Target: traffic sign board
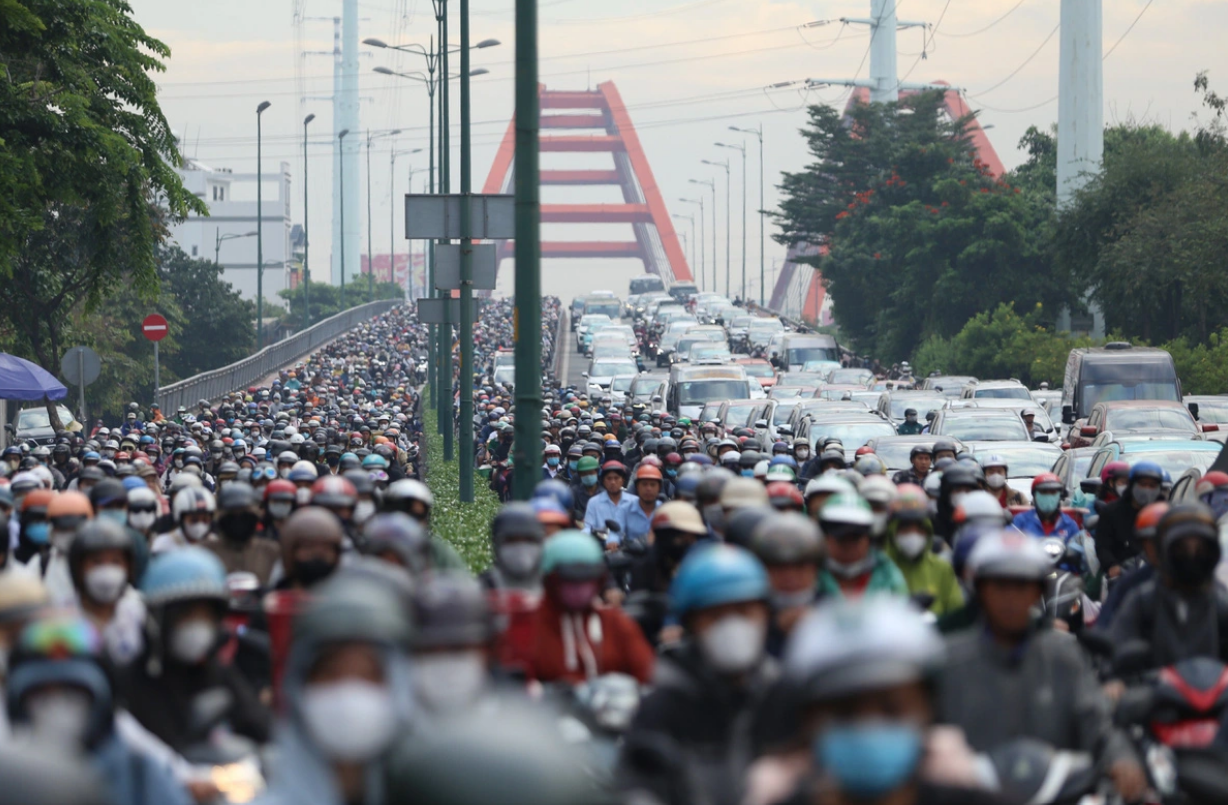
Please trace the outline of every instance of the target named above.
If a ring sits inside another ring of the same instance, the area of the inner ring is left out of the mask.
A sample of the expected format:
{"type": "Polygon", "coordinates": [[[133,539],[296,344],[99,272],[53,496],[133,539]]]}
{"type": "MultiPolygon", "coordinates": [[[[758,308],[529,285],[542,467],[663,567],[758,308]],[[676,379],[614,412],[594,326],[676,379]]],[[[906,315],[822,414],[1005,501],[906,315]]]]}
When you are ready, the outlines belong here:
{"type": "Polygon", "coordinates": [[[87,386],[96,381],[100,374],[101,363],[98,354],[87,346],[75,346],[66,352],[61,363],[61,370],[63,375],[71,384],[79,386],[87,386]]]}
{"type": "Polygon", "coordinates": [[[151,314],[143,320],[142,327],[142,331],[144,335],[148,340],[156,342],[165,338],[168,333],[168,327],[167,320],[159,314],[151,314]]]}

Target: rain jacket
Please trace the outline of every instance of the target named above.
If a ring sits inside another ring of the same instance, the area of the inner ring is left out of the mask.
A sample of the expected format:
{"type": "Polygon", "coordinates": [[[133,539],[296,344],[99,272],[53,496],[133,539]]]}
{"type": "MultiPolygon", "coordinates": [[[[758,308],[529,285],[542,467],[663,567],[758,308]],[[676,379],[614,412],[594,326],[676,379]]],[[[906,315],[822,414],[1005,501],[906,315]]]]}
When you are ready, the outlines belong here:
{"type": "MultiPolygon", "coordinates": [[[[951,564],[927,549],[914,560],[906,557],[896,545],[898,521],[888,523],[886,544],[884,550],[885,555],[894,562],[905,581],[911,594],[927,594],[935,598],[928,609],[938,617],[959,610],[964,605],[964,597],[951,564]]],[[[933,540],[933,528],[926,519],[923,523],[928,539],[933,540]]]]}
{"type": "MultiPolygon", "coordinates": [[[[909,587],[899,568],[882,552],[870,549],[875,561],[867,583],[863,588],[864,593],[886,593],[906,596],[910,594],[909,587]]],[[[835,576],[828,570],[824,568],[819,575],[818,588],[823,594],[837,599],[843,598],[844,594],[835,576]]]]}
{"type": "Polygon", "coordinates": [[[647,684],[651,678],[655,659],[652,649],[635,622],[618,608],[594,608],[579,614],[567,612],[556,606],[550,596],[545,595],[535,615],[533,652],[529,676],[542,682],[563,681],[575,684],[608,673],[624,673],[635,677],[642,684],[647,684]]]}

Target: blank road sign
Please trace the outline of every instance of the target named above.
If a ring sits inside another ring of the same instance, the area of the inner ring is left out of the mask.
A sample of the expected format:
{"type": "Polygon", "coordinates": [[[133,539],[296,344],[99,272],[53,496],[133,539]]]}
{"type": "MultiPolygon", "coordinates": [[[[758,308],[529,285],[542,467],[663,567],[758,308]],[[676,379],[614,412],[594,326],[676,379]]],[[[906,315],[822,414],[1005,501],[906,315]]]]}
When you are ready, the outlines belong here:
{"type": "Polygon", "coordinates": [[[509,194],[471,194],[467,196],[460,194],[406,194],[406,239],[460,239],[466,237],[477,240],[510,239],[514,237],[515,215],[514,196],[509,194]],[[470,211],[470,230],[467,234],[461,230],[461,204],[467,197],[470,211]]]}
{"type": "MultiPolygon", "coordinates": [[[[460,290],[460,280],[461,244],[436,244],[435,249],[436,270],[435,275],[435,287],[440,290],[460,290]]],[[[494,290],[496,285],[496,248],[494,244],[471,244],[469,248],[473,249],[472,262],[473,290],[494,290]]]]}
{"type": "MultiPolygon", "coordinates": [[[[443,299],[418,299],[418,318],[422,323],[431,324],[460,324],[460,310],[458,298],[445,298],[443,299]]],[[[479,308],[477,299],[472,299],[472,305],[473,315],[472,319],[476,321],[479,308]]]]}

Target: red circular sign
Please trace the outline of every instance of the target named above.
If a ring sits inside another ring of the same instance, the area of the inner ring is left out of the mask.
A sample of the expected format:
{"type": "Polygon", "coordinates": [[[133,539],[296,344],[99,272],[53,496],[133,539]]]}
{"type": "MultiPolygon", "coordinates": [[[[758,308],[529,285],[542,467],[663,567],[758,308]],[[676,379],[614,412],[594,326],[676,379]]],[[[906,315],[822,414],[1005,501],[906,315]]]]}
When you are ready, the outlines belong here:
{"type": "Polygon", "coordinates": [[[167,320],[162,316],[158,314],[151,314],[143,320],[142,327],[142,331],[145,337],[151,341],[159,341],[166,337],[168,330],[167,320]]]}

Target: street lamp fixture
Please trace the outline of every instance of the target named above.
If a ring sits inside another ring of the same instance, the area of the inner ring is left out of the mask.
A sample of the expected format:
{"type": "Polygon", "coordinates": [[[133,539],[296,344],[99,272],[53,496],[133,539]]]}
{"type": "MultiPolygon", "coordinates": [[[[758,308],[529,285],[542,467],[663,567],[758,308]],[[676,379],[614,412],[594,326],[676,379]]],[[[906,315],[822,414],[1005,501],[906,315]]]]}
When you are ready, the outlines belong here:
{"type": "MultiPolygon", "coordinates": [[[[371,182],[372,178],[370,162],[371,147],[374,141],[383,138],[396,136],[402,132],[397,129],[392,131],[373,134],[368,130],[367,144],[367,203],[368,241],[367,246],[368,272],[368,302],[374,301],[374,283],[373,279],[374,273],[372,239],[371,188],[371,182]]],[[[390,253],[390,261],[394,258],[390,253]]]]}
{"type": "Polygon", "coordinates": [[[350,133],[347,128],[338,133],[340,174],[339,191],[340,221],[340,309],[345,310],[345,194],[344,168],[345,162],[343,148],[344,138],[350,133]]]}
{"type": "Polygon", "coordinates": [[[760,188],[759,218],[760,224],[760,304],[762,308],[765,303],[765,219],[766,213],[764,201],[764,147],[763,128],[761,123],[757,129],[729,126],[729,130],[741,133],[754,135],[758,138],[760,162],[759,168],[760,188]]]}
{"type": "Polygon", "coordinates": [[[302,268],[304,299],[304,316],[303,323],[304,327],[310,326],[310,275],[308,258],[309,250],[309,227],[308,158],[307,147],[308,149],[307,126],[317,117],[312,113],[304,117],[303,126],[304,170],[303,177],[304,199],[303,228],[303,257],[302,268]]]}
{"type": "Polygon", "coordinates": [[[257,139],[258,152],[257,159],[257,312],[256,352],[263,347],[263,250],[262,227],[263,216],[262,197],[262,115],[272,104],[268,101],[262,101],[256,109],[258,134],[257,139]]]}
{"type": "Polygon", "coordinates": [[[746,219],[747,185],[746,162],[747,150],[744,141],[741,145],[716,142],[717,147],[738,151],[742,157],[742,183],[743,187],[742,200],[742,288],[741,294],[744,305],[747,301],[746,272],[746,219]]]}

